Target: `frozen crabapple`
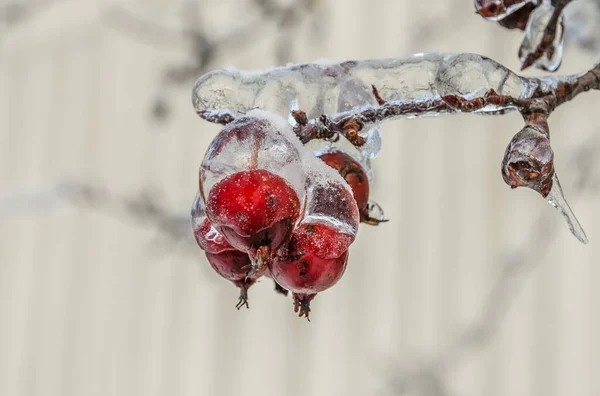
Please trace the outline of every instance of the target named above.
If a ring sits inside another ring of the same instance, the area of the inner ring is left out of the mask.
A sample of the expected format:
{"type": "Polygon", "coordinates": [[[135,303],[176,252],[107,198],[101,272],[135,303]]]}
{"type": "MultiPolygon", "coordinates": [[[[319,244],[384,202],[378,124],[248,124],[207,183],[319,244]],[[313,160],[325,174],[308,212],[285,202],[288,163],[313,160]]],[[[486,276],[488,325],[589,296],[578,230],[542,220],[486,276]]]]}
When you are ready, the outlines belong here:
{"type": "Polygon", "coordinates": [[[206,203],[206,213],[212,224],[235,249],[247,252],[252,260],[253,269],[261,270],[279,247],[288,240],[300,213],[300,197],[305,196],[305,181],[301,163],[300,150],[304,149],[287,121],[280,117],[263,111],[255,110],[227,124],[213,141],[209,147],[200,168],[200,192],[206,203]]]}
{"type": "Polygon", "coordinates": [[[292,291],[294,300],[295,312],[299,312],[299,316],[309,317],[310,308],[309,304],[316,294],[333,286],[342,276],[345,271],[348,257],[348,248],[353,239],[349,236],[338,232],[330,226],[323,224],[303,224],[295,230],[289,243],[286,248],[284,253],[273,261],[271,267],[272,276],[282,287],[292,291]]]}
{"type": "Polygon", "coordinates": [[[243,306],[249,307],[248,302],[248,288],[253,285],[258,278],[265,274],[266,270],[249,273],[251,267],[251,263],[247,253],[235,250],[227,241],[212,225],[210,221],[206,216],[203,200],[198,192],[194,202],[191,213],[192,219],[192,226],[195,238],[200,248],[204,250],[208,261],[211,266],[219,275],[235,284],[240,290],[239,302],[235,307],[239,309],[243,306]]]}
{"type": "Polygon", "coordinates": [[[385,220],[376,219],[369,215],[369,179],[364,167],[354,158],[349,154],[339,148],[331,148],[317,155],[318,157],[330,167],[338,171],[351,188],[360,213],[360,221],[372,225],[376,225],[385,220]]]}
{"type": "Polygon", "coordinates": [[[309,175],[308,201],[302,222],[294,231],[288,244],[281,248],[274,259],[270,263],[271,274],[275,281],[293,294],[295,311],[308,319],[310,310],[310,302],[316,294],[325,290],[337,283],[344,273],[348,257],[348,248],[354,240],[359,222],[359,214],[356,202],[348,186],[336,171],[320,162],[320,170],[325,174],[322,178],[315,175],[309,175]]]}
{"type": "Polygon", "coordinates": [[[256,280],[262,276],[267,271],[266,267],[259,271],[255,271],[248,275],[248,271],[251,266],[250,258],[247,253],[235,250],[229,250],[218,253],[213,253],[205,252],[207,259],[212,267],[219,275],[235,284],[240,290],[239,301],[235,308],[239,309],[244,305],[249,309],[247,289],[254,284],[256,280]]]}
{"type": "Polygon", "coordinates": [[[289,239],[294,225],[299,214],[300,202],[296,193],[283,178],[263,169],[255,169],[236,173],[222,180],[212,188],[207,201],[207,214],[217,229],[234,248],[247,252],[258,259],[258,268],[262,269],[272,252],[289,239]]]}

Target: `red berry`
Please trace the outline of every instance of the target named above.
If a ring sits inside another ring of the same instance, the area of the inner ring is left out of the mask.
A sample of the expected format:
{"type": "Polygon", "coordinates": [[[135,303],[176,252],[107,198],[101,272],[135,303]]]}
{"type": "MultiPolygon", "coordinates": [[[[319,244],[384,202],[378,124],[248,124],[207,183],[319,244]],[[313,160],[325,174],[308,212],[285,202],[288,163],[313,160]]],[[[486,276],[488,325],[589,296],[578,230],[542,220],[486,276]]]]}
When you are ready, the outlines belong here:
{"type": "Polygon", "coordinates": [[[250,259],[246,253],[234,250],[228,250],[217,254],[206,252],[206,256],[211,266],[219,275],[235,284],[240,290],[240,296],[236,308],[239,309],[243,306],[249,307],[247,290],[259,278],[266,272],[266,268],[260,271],[253,272],[252,274],[247,274],[251,267],[251,263],[250,259]]]}
{"type": "Polygon", "coordinates": [[[293,293],[296,304],[296,312],[300,311],[300,316],[307,316],[310,311],[309,303],[316,294],[333,286],[342,276],[345,270],[348,256],[347,249],[355,237],[339,232],[330,226],[323,224],[303,224],[295,230],[287,246],[280,251],[278,255],[271,263],[271,273],[275,281],[293,293]]]}
{"type": "Polygon", "coordinates": [[[351,156],[343,151],[334,149],[317,156],[329,166],[337,170],[350,186],[352,190],[354,198],[360,211],[366,209],[368,203],[369,193],[369,182],[367,174],[362,165],[351,156]]]}
{"type": "Polygon", "coordinates": [[[214,185],[210,191],[207,203],[207,216],[215,227],[234,248],[248,253],[259,261],[259,266],[262,270],[263,261],[268,259],[272,252],[288,240],[299,214],[300,204],[297,194],[289,184],[281,177],[263,169],[256,169],[232,174],[214,185]]]}
{"type": "Polygon", "coordinates": [[[332,168],[338,171],[352,189],[353,195],[359,210],[361,222],[373,225],[379,224],[382,220],[370,217],[368,204],[370,187],[368,176],[363,166],[349,154],[341,150],[335,149],[331,150],[319,155],[319,158],[332,168]]]}

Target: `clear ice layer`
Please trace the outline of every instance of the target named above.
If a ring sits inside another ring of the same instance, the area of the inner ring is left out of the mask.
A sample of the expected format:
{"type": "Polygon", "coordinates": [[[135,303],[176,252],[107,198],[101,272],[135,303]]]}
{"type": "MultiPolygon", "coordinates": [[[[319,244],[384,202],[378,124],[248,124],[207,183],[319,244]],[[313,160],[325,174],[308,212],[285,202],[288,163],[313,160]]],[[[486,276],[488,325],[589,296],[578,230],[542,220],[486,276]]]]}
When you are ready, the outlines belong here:
{"type": "Polygon", "coordinates": [[[310,155],[304,164],[307,177],[307,187],[306,206],[302,217],[301,224],[325,224],[335,229],[339,232],[355,236],[358,230],[360,219],[358,208],[351,189],[338,172],[321,161],[310,155]]]}
{"type": "Polygon", "coordinates": [[[524,0],[518,3],[513,4],[507,7],[503,6],[504,2],[503,0],[489,0],[485,1],[479,0],[475,0],[475,6],[476,10],[483,5],[491,3],[494,3],[501,7],[501,11],[494,16],[484,17],[486,20],[493,21],[497,21],[503,19],[517,11],[527,4],[530,3],[540,3],[540,0],[524,0]]]}
{"type": "Polygon", "coordinates": [[[546,198],[549,203],[554,207],[563,215],[572,234],[582,243],[587,244],[589,241],[585,232],[566,200],[556,173],[554,174],[552,189],[546,198]]]}
{"type": "MultiPolygon", "coordinates": [[[[523,64],[529,55],[534,53],[544,37],[544,33],[554,11],[554,7],[550,4],[544,3],[533,10],[531,14],[526,28],[524,37],[519,50],[519,59],[523,64]]],[[[532,65],[537,68],[552,72],[557,70],[562,63],[564,28],[562,14],[558,19],[555,38],[551,45],[532,65]]]]}
{"type": "MultiPolygon", "coordinates": [[[[288,118],[291,109],[305,111],[309,119],[315,119],[322,115],[336,115],[341,111],[352,112],[378,104],[371,86],[376,87],[382,99],[389,103],[400,104],[439,101],[443,95],[459,95],[469,99],[480,96],[492,88],[499,94],[521,98],[529,96],[537,86],[535,81],[520,77],[502,65],[484,56],[473,54],[432,53],[415,55],[411,57],[341,62],[343,63],[323,62],[294,65],[262,71],[242,71],[234,69],[220,69],[205,74],[194,85],[192,99],[196,111],[214,117],[220,115],[242,116],[252,109],[259,108],[288,118]]],[[[359,132],[367,141],[363,156],[372,157],[382,148],[378,126],[371,125],[359,132]]],[[[404,118],[440,115],[440,112],[405,113],[404,118]]],[[[500,107],[491,105],[477,111],[491,112],[513,108],[509,106],[500,107]]]]}
{"type": "MultiPolygon", "coordinates": [[[[206,214],[205,203],[199,191],[197,193],[194,202],[192,206],[191,215],[192,228],[195,234],[202,225],[205,220],[207,220],[206,214]]],[[[203,235],[203,239],[210,244],[211,243],[218,246],[222,246],[229,245],[224,236],[217,231],[215,227],[211,225],[210,230],[205,234],[203,235]]],[[[208,246],[203,245],[202,240],[197,240],[203,250],[208,250],[208,246]]]]}
{"type": "Polygon", "coordinates": [[[215,137],[208,148],[200,168],[200,192],[206,200],[212,187],[221,180],[235,173],[252,169],[264,169],[282,177],[293,187],[299,197],[303,197],[305,193],[305,177],[302,171],[302,161],[300,152],[306,150],[302,145],[287,121],[275,115],[259,110],[254,110],[245,117],[240,118],[224,127],[222,131],[215,137]]]}

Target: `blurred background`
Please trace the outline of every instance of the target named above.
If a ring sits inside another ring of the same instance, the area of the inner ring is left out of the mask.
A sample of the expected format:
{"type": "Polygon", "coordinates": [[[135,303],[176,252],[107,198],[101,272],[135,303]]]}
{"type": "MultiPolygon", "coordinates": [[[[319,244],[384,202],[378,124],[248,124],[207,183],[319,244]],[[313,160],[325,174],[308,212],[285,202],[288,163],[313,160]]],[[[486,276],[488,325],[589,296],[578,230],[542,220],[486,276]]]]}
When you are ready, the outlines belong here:
{"type": "MultiPolygon", "coordinates": [[[[251,70],[324,58],[338,61],[380,57],[398,57],[426,51],[477,52],[519,71],[517,53],[523,33],[506,30],[475,15],[472,1],[296,0],[133,0],[127,1],[1,0],[0,15],[0,396],[319,395],[600,395],[600,296],[600,204],[600,128],[598,124],[599,92],[588,93],[559,108],[550,119],[557,168],[566,195],[592,242],[582,246],[569,232],[560,214],[531,190],[511,190],[501,181],[500,164],[507,143],[523,124],[518,113],[493,118],[470,115],[389,122],[383,126],[384,149],[373,162],[372,198],[383,207],[390,221],[377,227],[362,225],[342,281],[313,300],[310,324],[293,313],[291,299],[277,295],[267,279],[250,289],[250,310],[235,311],[238,289],[213,273],[190,233],[189,212],[197,187],[197,170],[207,147],[220,127],[198,119],[189,100],[193,82],[207,70],[228,66],[251,70]]],[[[560,74],[587,70],[598,57],[583,47],[568,45],[560,74]]],[[[585,47],[593,49],[598,42],[589,38],[585,47]]]]}

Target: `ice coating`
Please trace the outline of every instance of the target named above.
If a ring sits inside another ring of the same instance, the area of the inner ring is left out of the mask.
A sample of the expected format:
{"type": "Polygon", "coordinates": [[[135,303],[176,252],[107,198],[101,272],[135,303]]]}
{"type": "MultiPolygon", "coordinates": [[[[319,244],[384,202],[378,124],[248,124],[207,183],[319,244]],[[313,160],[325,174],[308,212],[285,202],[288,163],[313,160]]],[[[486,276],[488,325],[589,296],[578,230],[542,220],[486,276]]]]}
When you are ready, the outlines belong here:
{"type": "MultiPolygon", "coordinates": [[[[344,112],[359,109],[366,105],[372,104],[372,100],[373,96],[372,91],[368,91],[353,78],[344,82],[340,88],[340,93],[338,99],[337,112],[344,112]]],[[[362,162],[367,163],[369,158],[373,158],[381,151],[381,129],[379,124],[376,124],[359,133],[362,137],[366,138],[365,144],[360,147],[361,157],[362,162]]],[[[345,138],[343,140],[340,136],[340,140],[348,142],[345,138]]]]}
{"type": "MultiPolygon", "coordinates": [[[[323,114],[330,115],[338,114],[342,108],[349,112],[378,104],[372,89],[374,85],[385,102],[398,104],[437,101],[444,95],[459,95],[469,98],[481,96],[491,88],[499,94],[520,98],[529,96],[536,89],[536,80],[521,78],[502,65],[486,57],[475,54],[429,53],[403,58],[377,59],[336,63],[313,63],[274,68],[264,71],[242,71],[234,69],[219,69],[203,75],[194,85],[192,99],[196,111],[200,114],[230,114],[238,118],[256,107],[287,118],[291,108],[303,110],[311,120],[323,114]]],[[[440,111],[405,114],[404,118],[439,115],[440,111]]],[[[381,144],[377,134],[372,134],[374,141],[366,143],[373,146],[368,150],[375,153],[381,144]]],[[[477,111],[483,112],[500,110],[498,107],[488,106],[477,111]]],[[[367,139],[371,129],[365,128],[360,133],[367,139]]]]}
{"type": "Polygon", "coordinates": [[[475,0],[475,7],[478,13],[488,20],[493,21],[497,21],[503,19],[519,10],[528,3],[532,3],[536,4],[540,2],[540,0],[475,0]],[[495,6],[494,12],[489,12],[492,8],[489,6],[495,6]]]}
{"type": "Polygon", "coordinates": [[[333,150],[339,150],[349,155],[354,159],[361,164],[367,175],[369,181],[373,180],[373,174],[371,166],[370,157],[366,156],[346,139],[342,137],[336,142],[315,139],[308,142],[304,145],[317,157],[325,153],[330,152],[333,150]]]}
{"type": "Polygon", "coordinates": [[[306,150],[303,155],[303,168],[306,175],[307,186],[306,205],[301,224],[324,224],[330,226],[340,232],[355,236],[360,222],[359,212],[350,187],[339,173],[314,156],[310,151],[306,150]]]}
{"type": "Polygon", "coordinates": [[[193,203],[191,213],[192,228],[196,240],[201,249],[212,254],[217,254],[224,251],[233,250],[233,248],[226,240],[223,235],[219,233],[207,218],[205,204],[199,192],[198,192],[193,203]]]}
{"type": "MultiPolygon", "coordinates": [[[[475,54],[460,54],[449,58],[439,67],[435,82],[439,95],[459,95],[467,99],[483,96],[490,89],[494,89],[498,94],[511,96],[517,98],[527,97],[536,86],[530,81],[522,78],[503,66],[491,59],[475,54]]],[[[481,111],[492,111],[498,110],[502,108],[489,106],[481,111]]]]}
{"type": "Polygon", "coordinates": [[[529,81],[518,76],[502,65],[484,56],[473,54],[430,53],[404,58],[377,59],[328,64],[314,63],[275,68],[264,71],[241,71],[234,69],[220,69],[207,73],[196,82],[193,91],[193,104],[197,112],[229,112],[238,117],[252,109],[259,108],[287,117],[292,105],[306,112],[309,119],[318,117],[322,114],[337,114],[341,108],[354,109],[369,104],[376,105],[377,101],[372,92],[372,84],[377,88],[382,99],[388,102],[415,102],[439,99],[440,95],[459,95],[474,97],[492,88],[498,93],[518,98],[527,96],[534,88],[529,81]],[[451,70],[456,67],[460,68],[460,74],[451,70]]]}
{"type": "Polygon", "coordinates": [[[546,198],[549,203],[554,207],[563,215],[572,234],[582,243],[587,244],[589,241],[585,232],[566,200],[557,176],[555,172],[553,179],[553,185],[550,192],[546,198]]]}
{"type": "Polygon", "coordinates": [[[229,124],[217,135],[208,148],[200,169],[200,192],[205,199],[214,185],[226,177],[235,173],[252,169],[263,169],[282,177],[293,187],[299,197],[303,197],[305,193],[305,180],[303,172],[297,171],[302,167],[300,150],[306,150],[293,132],[291,126],[285,119],[265,111],[255,110],[229,124]]]}
{"type": "MultiPolygon", "coordinates": [[[[554,7],[548,3],[544,3],[533,10],[530,17],[526,28],[524,37],[519,50],[519,59],[523,64],[529,55],[534,53],[544,38],[544,32],[551,18],[554,11],[554,7]]],[[[552,72],[558,69],[562,62],[563,44],[563,32],[564,28],[562,14],[558,19],[555,38],[550,47],[543,53],[541,57],[534,62],[533,66],[544,70],[552,72]]]]}

